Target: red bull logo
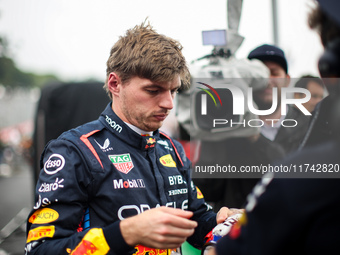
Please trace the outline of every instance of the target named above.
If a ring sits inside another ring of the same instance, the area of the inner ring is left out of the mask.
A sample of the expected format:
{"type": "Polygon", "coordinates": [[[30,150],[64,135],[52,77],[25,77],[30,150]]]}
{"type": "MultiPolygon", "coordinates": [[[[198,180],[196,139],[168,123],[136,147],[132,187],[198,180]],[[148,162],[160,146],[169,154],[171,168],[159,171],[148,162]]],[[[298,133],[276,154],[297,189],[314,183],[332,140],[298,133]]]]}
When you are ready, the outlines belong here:
{"type": "Polygon", "coordinates": [[[203,194],[198,187],[196,187],[197,193],[197,199],[201,199],[204,198],[203,194]]]}
{"type": "MultiPolygon", "coordinates": [[[[96,255],[107,254],[110,249],[110,248],[106,242],[102,229],[93,228],[88,232],[77,246],[71,253],[71,255],[96,255]]],[[[67,251],[69,254],[70,250],[68,247],[67,251]]]]}
{"type": "Polygon", "coordinates": [[[135,255],[166,255],[171,254],[172,251],[176,251],[176,249],[156,249],[150,248],[140,245],[139,245],[134,248],[137,250],[134,254],[135,255]]]}
{"type": "Polygon", "coordinates": [[[146,144],[145,149],[151,148],[155,146],[156,140],[157,139],[153,138],[149,137],[151,138],[146,139],[147,146],[146,144]]]}
{"type": "Polygon", "coordinates": [[[99,249],[91,242],[86,240],[82,240],[78,246],[76,248],[71,254],[72,255],[86,255],[95,254],[95,252],[99,249]]]}
{"type": "Polygon", "coordinates": [[[152,144],[156,143],[156,139],[155,138],[151,138],[151,137],[147,139],[147,144],[152,144]]]}

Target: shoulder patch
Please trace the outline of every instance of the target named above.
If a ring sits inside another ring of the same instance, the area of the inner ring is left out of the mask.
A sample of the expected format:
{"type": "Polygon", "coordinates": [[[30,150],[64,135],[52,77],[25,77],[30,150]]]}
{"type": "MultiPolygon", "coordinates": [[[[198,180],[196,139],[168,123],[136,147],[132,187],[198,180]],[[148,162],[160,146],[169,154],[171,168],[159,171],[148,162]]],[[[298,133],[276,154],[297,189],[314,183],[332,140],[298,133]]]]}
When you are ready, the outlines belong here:
{"type": "Polygon", "coordinates": [[[88,137],[94,134],[95,133],[99,132],[101,130],[93,130],[93,131],[87,134],[81,136],[80,139],[89,149],[93,154],[100,164],[102,168],[104,168],[102,163],[96,151],[93,146],[88,139],[88,137]]]}

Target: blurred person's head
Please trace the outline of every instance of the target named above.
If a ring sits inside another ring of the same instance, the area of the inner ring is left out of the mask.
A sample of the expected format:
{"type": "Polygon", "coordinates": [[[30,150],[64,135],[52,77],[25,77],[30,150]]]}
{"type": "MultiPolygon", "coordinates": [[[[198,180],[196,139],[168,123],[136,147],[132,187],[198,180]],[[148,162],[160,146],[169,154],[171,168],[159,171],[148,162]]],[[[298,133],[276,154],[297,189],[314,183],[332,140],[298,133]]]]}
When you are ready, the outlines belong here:
{"type": "Polygon", "coordinates": [[[289,85],[290,81],[290,77],[288,74],[288,66],[286,58],[284,53],[281,49],[277,47],[272,45],[265,44],[256,48],[249,53],[248,59],[257,59],[261,61],[266,65],[270,72],[270,78],[267,86],[265,89],[254,92],[254,100],[260,109],[268,109],[272,106],[273,96],[272,90],[275,86],[278,90],[278,105],[280,105],[281,95],[281,88],[289,85]]]}
{"type": "MultiPolygon", "coordinates": [[[[323,99],[324,95],[324,85],[322,81],[319,77],[317,77],[310,75],[304,75],[296,82],[295,87],[297,88],[301,88],[309,90],[311,94],[311,99],[307,102],[302,105],[310,112],[312,112],[317,104],[323,99]]],[[[305,94],[301,93],[295,93],[293,97],[298,99],[306,97],[305,96],[305,94]]]]}
{"type": "Polygon", "coordinates": [[[319,5],[313,9],[308,18],[308,22],[310,27],[318,32],[320,36],[321,41],[325,49],[323,54],[319,60],[319,68],[320,74],[322,78],[331,78],[329,79],[325,79],[324,82],[330,95],[339,94],[339,84],[338,79],[332,79],[336,77],[340,77],[340,8],[340,1],[332,0],[318,0],[319,5]]]}
{"type": "Polygon", "coordinates": [[[318,0],[319,5],[314,9],[312,11],[309,15],[308,20],[309,26],[314,29],[319,33],[321,41],[324,47],[326,47],[332,41],[336,39],[340,36],[340,2],[336,0],[318,0]]]}
{"type": "MultiPolygon", "coordinates": [[[[310,27],[318,32],[322,43],[325,49],[323,55],[320,57],[318,66],[320,74],[328,91],[332,103],[330,111],[330,127],[334,130],[334,134],[337,134],[340,128],[340,120],[339,116],[340,110],[340,81],[339,83],[340,72],[340,2],[336,0],[318,0],[319,5],[311,11],[308,17],[308,22],[310,27]]],[[[340,139],[337,135],[336,139],[340,139]]]]}

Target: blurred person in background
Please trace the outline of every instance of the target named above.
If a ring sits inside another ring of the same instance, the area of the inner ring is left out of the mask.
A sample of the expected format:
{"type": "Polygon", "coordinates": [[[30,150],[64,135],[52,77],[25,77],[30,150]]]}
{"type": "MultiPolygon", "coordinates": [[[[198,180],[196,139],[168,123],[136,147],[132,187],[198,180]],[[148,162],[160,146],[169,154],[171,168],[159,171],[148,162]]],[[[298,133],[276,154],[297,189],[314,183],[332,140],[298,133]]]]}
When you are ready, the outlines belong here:
{"type": "MultiPolygon", "coordinates": [[[[310,91],[311,95],[311,99],[307,102],[302,105],[311,113],[313,112],[316,106],[324,97],[325,92],[325,88],[322,80],[318,77],[310,75],[304,75],[295,83],[294,87],[299,88],[307,89],[310,91]]],[[[298,99],[306,97],[305,96],[305,94],[301,93],[294,93],[294,98],[298,99]]]]}
{"type": "Polygon", "coordinates": [[[318,0],[318,6],[313,9],[309,16],[309,25],[319,33],[325,49],[323,56],[319,59],[319,71],[328,90],[331,104],[329,119],[333,132],[330,136],[331,140],[326,140],[318,145],[293,154],[280,164],[287,165],[302,165],[303,178],[273,178],[273,175],[268,175],[259,182],[248,199],[245,213],[239,223],[235,225],[228,234],[217,242],[216,249],[211,249],[206,254],[212,255],[258,254],[265,255],[306,254],[310,255],[329,254],[339,254],[340,244],[339,230],[340,226],[340,219],[338,215],[340,208],[340,194],[339,190],[340,180],[338,174],[340,162],[340,141],[338,136],[340,128],[340,84],[339,80],[340,74],[340,2],[333,0],[318,0]],[[325,167],[323,175],[316,175],[312,170],[308,176],[307,172],[307,166],[315,166],[319,164],[325,167]],[[324,175],[332,173],[333,166],[335,175],[324,175]]]}
{"type": "MultiPolygon", "coordinates": [[[[314,146],[325,142],[334,140],[334,137],[340,138],[340,133],[336,125],[332,125],[339,120],[333,116],[339,109],[338,99],[337,95],[339,94],[338,79],[336,78],[340,76],[337,74],[340,64],[338,63],[338,59],[334,56],[338,46],[338,39],[330,40],[329,38],[337,34],[336,28],[331,27],[326,34],[321,34],[321,40],[323,45],[327,46],[324,53],[319,62],[319,69],[328,95],[317,104],[313,112],[308,129],[299,149],[306,147],[314,146]]],[[[319,31],[322,27],[316,22],[325,18],[324,16],[316,17],[310,20],[311,26],[314,26],[319,31]]]]}
{"type": "Polygon", "coordinates": [[[269,115],[262,115],[258,117],[265,122],[261,129],[261,134],[268,139],[277,143],[282,146],[286,154],[292,152],[298,148],[308,127],[309,117],[305,115],[298,109],[291,105],[287,105],[287,115],[281,115],[281,89],[289,86],[291,79],[288,70],[288,64],[283,50],[273,45],[264,44],[251,51],[248,56],[249,59],[257,59],[263,62],[267,66],[270,71],[270,77],[267,87],[262,90],[254,92],[253,96],[256,104],[260,110],[267,110],[271,108],[273,104],[273,88],[277,88],[277,106],[273,113],[269,115]],[[283,127],[281,123],[286,119],[294,119],[298,124],[294,127],[283,127]]]}
{"type": "MultiPolygon", "coordinates": [[[[256,125],[260,121],[257,115],[250,111],[249,107],[245,107],[243,115],[233,115],[232,100],[228,86],[231,84],[242,91],[245,96],[245,100],[254,101],[248,97],[247,89],[259,90],[266,86],[270,74],[268,68],[260,61],[256,59],[237,59],[233,57],[225,58],[221,56],[211,56],[211,62],[207,65],[193,67],[193,74],[192,84],[189,91],[181,91],[178,95],[177,115],[181,129],[181,138],[190,142],[190,155],[195,168],[200,167],[208,169],[217,165],[222,167],[231,166],[238,170],[243,167],[255,167],[269,164],[284,157],[285,153],[280,145],[260,135],[260,127],[256,125]],[[218,90],[223,102],[223,108],[215,108],[212,104],[207,108],[210,109],[206,119],[200,119],[201,115],[197,108],[192,107],[194,100],[198,100],[202,97],[197,87],[200,81],[205,81],[218,90]],[[226,128],[215,127],[207,128],[211,122],[213,118],[233,118],[234,122],[239,123],[226,128]],[[220,73],[219,78],[213,77],[211,73],[220,73]],[[253,120],[255,125],[250,125],[253,120]]],[[[261,176],[261,174],[246,173],[235,175],[222,174],[218,176],[213,174],[207,176],[193,173],[195,183],[204,195],[207,202],[218,208],[224,204],[233,207],[239,208],[244,206],[247,197],[261,176]]]]}

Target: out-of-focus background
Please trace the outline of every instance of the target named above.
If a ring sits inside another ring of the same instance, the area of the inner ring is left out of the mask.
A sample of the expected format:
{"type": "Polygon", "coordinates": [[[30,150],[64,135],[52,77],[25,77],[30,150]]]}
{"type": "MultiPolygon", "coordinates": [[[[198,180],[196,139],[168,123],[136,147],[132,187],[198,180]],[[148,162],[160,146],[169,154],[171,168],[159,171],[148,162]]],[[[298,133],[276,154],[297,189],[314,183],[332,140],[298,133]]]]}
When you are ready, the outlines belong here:
{"type": "MultiPolygon", "coordinates": [[[[49,138],[49,132],[55,127],[53,120],[57,116],[52,114],[46,115],[37,111],[41,95],[45,95],[43,103],[53,108],[56,114],[62,109],[66,91],[60,84],[94,84],[101,87],[105,78],[106,61],[113,44],[126,30],[140,24],[147,18],[158,32],[179,40],[184,47],[184,54],[189,62],[211,53],[212,46],[202,46],[202,30],[226,29],[227,23],[226,0],[214,0],[210,1],[198,0],[174,0],[170,1],[148,0],[143,1],[135,0],[122,1],[108,0],[95,1],[85,0],[0,0],[0,255],[9,254],[22,254],[25,245],[24,222],[28,212],[33,205],[34,169],[37,163],[36,158],[49,138]],[[35,140],[34,130],[46,139],[35,140]],[[51,99],[51,95],[57,94],[61,97],[51,99]],[[38,143],[37,147],[32,146],[34,141],[38,143]],[[38,124],[43,125],[37,130],[38,124]]],[[[307,73],[318,76],[317,61],[322,51],[322,47],[318,36],[307,27],[307,15],[313,0],[244,0],[239,30],[239,34],[246,38],[235,56],[244,59],[252,49],[264,43],[275,44],[285,50],[291,76],[295,78],[307,73]]],[[[164,128],[176,135],[176,128],[169,121],[164,128]]],[[[81,94],[75,94],[67,93],[74,97],[72,108],[75,109],[81,94]]],[[[87,110],[77,109],[79,113],[87,110]]]]}

